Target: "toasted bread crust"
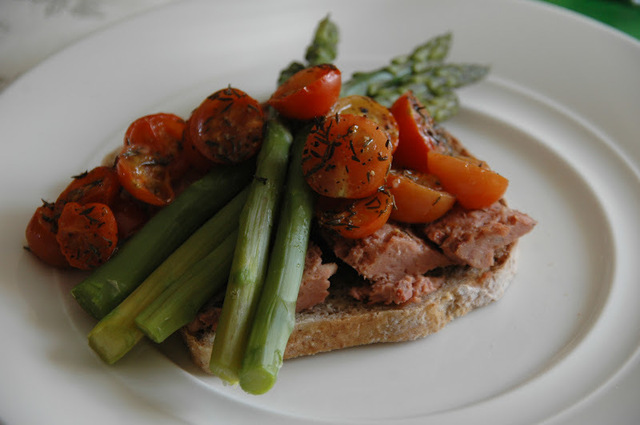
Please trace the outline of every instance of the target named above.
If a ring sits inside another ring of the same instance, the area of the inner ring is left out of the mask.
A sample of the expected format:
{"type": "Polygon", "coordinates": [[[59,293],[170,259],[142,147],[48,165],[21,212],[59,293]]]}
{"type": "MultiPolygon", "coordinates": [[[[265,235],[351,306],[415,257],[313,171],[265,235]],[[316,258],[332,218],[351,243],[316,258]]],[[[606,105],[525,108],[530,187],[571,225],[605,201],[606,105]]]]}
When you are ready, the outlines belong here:
{"type": "MultiPolygon", "coordinates": [[[[419,301],[400,306],[394,305],[369,304],[355,300],[347,294],[351,279],[358,279],[352,273],[338,274],[332,281],[331,294],[324,303],[296,315],[296,325],[289,339],[284,358],[288,359],[357,346],[377,343],[409,341],[425,337],[438,331],[451,321],[501,298],[515,274],[517,262],[517,244],[512,244],[501,253],[494,266],[484,271],[467,267],[453,267],[446,271],[445,282],[442,287],[419,301]]],[[[192,358],[198,367],[209,373],[209,360],[215,335],[213,331],[193,333],[185,327],[181,332],[192,358]]]]}

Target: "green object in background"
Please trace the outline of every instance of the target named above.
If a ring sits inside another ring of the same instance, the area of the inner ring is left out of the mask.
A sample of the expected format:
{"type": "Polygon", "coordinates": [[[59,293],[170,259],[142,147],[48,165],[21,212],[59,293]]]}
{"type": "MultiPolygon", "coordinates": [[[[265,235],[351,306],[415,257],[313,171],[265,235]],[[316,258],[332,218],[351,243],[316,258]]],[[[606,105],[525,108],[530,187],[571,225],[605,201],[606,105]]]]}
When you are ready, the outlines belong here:
{"type": "Polygon", "coordinates": [[[554,4],[574,11],[590,17],[626,33],[640,40],[640,4],[636,3],[632,0],[543,0],[549,3],[554,4]]]}

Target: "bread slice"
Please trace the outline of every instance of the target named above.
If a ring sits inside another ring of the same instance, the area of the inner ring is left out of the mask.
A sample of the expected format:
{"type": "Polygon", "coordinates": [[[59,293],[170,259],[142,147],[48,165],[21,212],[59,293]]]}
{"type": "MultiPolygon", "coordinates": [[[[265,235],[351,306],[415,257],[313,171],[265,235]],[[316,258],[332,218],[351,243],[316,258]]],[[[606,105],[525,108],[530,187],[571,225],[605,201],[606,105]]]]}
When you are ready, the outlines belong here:
{"type": "MultiPolygon", "coordinates": [[[[444,277],[444,282],[440,288],[416,301],[402,304],[372,304],[354,299],[349,293],[351,288],[363,285],[367,282],[350,267],[343,263],[339,264],[338,271],[331,279],[329,295],[324,302],[308,310],[296,313],[296,324],[286,347],[284,359],[288,359],[369,344],[410,341],[425,337],[440,330],[451,321],[501,298],[515,275],[517,264],[517,240],[497,250],[494,256],[494,263],[488,270],[459,265],[440,269],[438,277],[444,277]]],[[[195,364],[209,374],[209,362],[215,335],[215,326],[219,309],[209,307],[209,311],[204,312],[205,321],[209,324],[204,326],[197,321],[183,328],[181,333],[195,364]]],[[[441,148],[470,157],[474,157],[458,139],[441,126],[435,126],[432,135],[441,148]]],[[[502,198],[501,204],[507,208],[506,201],[502,198]]]]}
{"type": "MultiPolygon", "coordinates": [[[[425,337],[438,331],[451,321],[501,298],[514,276],[517,264],[517,241],[497,253],[495,263],[490,269],[482,270],[460,266],[449,267],[441,275],[446,279],[443,285],[420,301],[399,305],[370,304],[355,300],[347,293],[354,283],[362,284],[362,280],[348,267],[341,265],[337,274],[332,277],[330,293],[325,302],[310,309],[296,314],[296,324],[288,342],[284,357],[288,359],[368,344],[408,341],[425,337]]],[[[194,330],[188,326],[180,330],[193,360],[198,367],[210,374],[209,362],[215,334],[212,328],[194,330]]]]}

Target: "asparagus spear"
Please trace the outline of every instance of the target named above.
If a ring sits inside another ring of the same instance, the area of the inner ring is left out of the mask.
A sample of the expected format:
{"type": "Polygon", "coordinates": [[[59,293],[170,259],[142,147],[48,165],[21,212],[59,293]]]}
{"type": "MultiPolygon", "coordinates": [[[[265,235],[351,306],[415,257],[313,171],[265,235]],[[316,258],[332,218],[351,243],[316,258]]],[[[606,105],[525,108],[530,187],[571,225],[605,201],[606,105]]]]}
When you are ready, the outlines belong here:
{"type": "Polygon", "coordinates": [[[195,264],[216,248],[230,234],[237,228],[238,217],[247,197],[248,189],[244,189],[231,201],[204,224],[192,235],[139,285],[133,292],[95,326],[88,335],[89,344],[96,353],[108,364],[113,364],[128,352],[144,335],[134,322],[135,318],[168,287],[195,264]]]}
{"type": "Polygon", "coordinates": [[[135,324],[150,338],[155,342],[160,343],[176,331],[193,320],[202,306],[223,288],[228,279],[238,232],[235,226],[229,235],[212,251],[198,262],[168,287],[146,308],[135,318],[135,324]]]}
{"type": "Polygon", "coordinates": [[[286,172],[292,136],[288,129],[275,119],[268,120],[266,136],[258,158],[256,175],[250,187],[250,193],[240,218],[239,233],[222,310],[216,333],[216,340],[213,346],[210,365],[211,371],[227,382],[234,383],[238,381],[238,375],[255,310],[266,272],[272,229],[286,172]]]}
{"type": "Polygon", "coordinates": [[[283,83],[294,74],[308,66],[313,66],[326,63],[332,63],[335,59],[337,55],[337,47],[339,39],[339,33],[337,25],[330,20],[328,16],[321,20],[318,25],[311,43],[307,48],[305,56],[306,64],[296,61],[290,63],[288,67],[281,71],[278,81],[279,85],[283,83]]]}
{"type": "Polygon", "coordinates": [[[452,37],[451,32],[435,37],[416,47],[410,54],[393,58],[388,65],[372,71],[364,72],[357,72],[353,74],[351,79],[343,84],[341,94],[343,96],[355,94],[364,95],[368,95],[368,87],[372,84],[391,80],[395,78],[411,75],[424,68],[437,63],[441,63],[449,53],[452,37]]]}
{"type": "Polygon", "coordinates": [[[410,89],[416,97],[427,109],[434,120],[441,122],[457,114],[459,102],[453,90],[460,87],[471,84],[483,78],[489,70],[488,66],[473,64],[449,64],[444,62],[449,50],[452,38],[450,32],[436,37],[417,47],[411,54],[393,59],[389,65],[373,71],[354,73],[351,79],[343,84],[341,94],[343,96],[356,94],[369,96],[385,106],[391,106],[396,99],[410,89]]]}
{"type": "Polygon", "coordinates": [[[161,210],[135,235],[123,246],[117,254],[72,289],[72,294],[79,304],[95,318],[100,319],[104,317],[130,294],[145,278],[200,226],[244,187],[249,182],[254,163],[248,162],[231,167],[216,167],[207,175],[194,183],[169,205],[161,210]]]}
{"type": "Polygon", "coordinates": [[[337,58],[337,47],[339,39],[339,34],[338,27],[327,16],[320,21],[316,29],[312,43],[308,47],[306,51],[305,58],[309,66],[313,66],[321,64],[331,63],[337,58]]]}
{"type": "Polygon", "coordinates": [[[246,391],[253,394],[261,394],[266,392],[274,385],[283,360],[283,355],[290,335],[295,324],[295,308],[304,269],[305,260],[314,208],[314,195],[304,180],[301,164],[302,151],[308,131],[297,132],[292,149],[292,158],[290,162],[285,193],[274,246],[270,257],[268,271],[253,323],[240,374],[240,385],[246,391]]]}

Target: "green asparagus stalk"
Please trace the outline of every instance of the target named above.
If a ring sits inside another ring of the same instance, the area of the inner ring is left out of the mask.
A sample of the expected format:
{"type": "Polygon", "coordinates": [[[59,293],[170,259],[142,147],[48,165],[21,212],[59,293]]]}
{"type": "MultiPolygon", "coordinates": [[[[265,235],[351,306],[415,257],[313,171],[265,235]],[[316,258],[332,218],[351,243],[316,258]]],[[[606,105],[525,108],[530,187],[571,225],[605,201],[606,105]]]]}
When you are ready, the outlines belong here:
{"type": "Polygon", "coordinates": [[[368,89],[370,85],[403,77],[419,72],[423,69],[443,61],[449,53],[452,37],[451,32],[435,37],[416,47],[410,54],[393,58],[388,65],[372,71],[364,72],[357,72],[353,74],[351,79],[344,83],[342,87],[341,95],[344,96],[356,94],[363,95],[368,95],[368,89]]]}
{"type": "Polygon", "coordinates": [[[238,224],[238,217],[247,198],[248,189],[244,189],[194,233],[156,269],[126,298],[114,309],[97,323],[88,335],[89,345],[106,363],[113,364],[121,358],[143,338],[144,334],[136,325],[134,321],[139,314],[182,275],[201,259],[205,257],[224,241],[226,237],[236,229],[238,224]]]}
{"type": "Polygon", "coordinates": [[[146,308],[135,318],[135,324],[151,339],[159,344],[176,331],[193,320],[202,306],[211,298],[221,290],[227,282],[232,261],[238,233],[236,228],[211,252],[192,267],[168,287],[146,308]]]}
{"type": "Polygon", "coordinates": [[[337,49],[339,38],[339,33],[337,25],[330,20],[328,16],[319,22],[314,35],[312,43],[308,47],[306,51],[305,58],[309,66],[313,66],[321,64],[333,63],[337,56],[337,49]]]}
{"type": "Polygon", "coordinates": [[[278,85],[280,85],[297,72],[309,66],[313,66],[328,63],[332,63],[335,59],[337,55],[337,49],[339,38],[338,26],[327,17],[320,21],[316,29],[311,43],[307,48],[305,55],[306,64],[296,61],[290,63],[288,67],[281,71],[278,81],[278,85]]]}
{"type": "Polygon", "coordinates": [[[393,59],[389,65],[373,71],[354,73],[351,79],[342,85],[341,97],[355,94],[370,96],[380,103],[388,107],[405,92],[412,91],[416,97],[426,108],[435,121],[441,122],[450,118],[457,113],[459,104],[455,89],[474,83],[485,77],[489,70],[488,66],[473,64],[451,64],[443,62],[449,51],[452,39],[451,34],[447,33],[436,37],[417,47],[411,54],[393,59]]]}
{"type": "Polygon", "coordinates": [[[305,260],[314,208],[314,195],[304,180],[301,164],[302,151],[308,132],[299,130],[294,141],[287,179],[287,183],[274,246],[270,257],[268,271],[253,323],[240,374],[240,385],[246,391],[253,394],[264,394],[274,385],[283,360],[283,355],[289,338],[295,324],[295,308],[304,269],[305,260]]]}
{"type": "Polygon", "coordinates": [[[210,365],[211,371],[227,382],[236,383],[255,310],[266,272],[272,231],[286,173],[292,136],[288,129],[275,119],[271,118],[268,123],[266,136],[258,158],[256,175],[250,187],[249,197],[240,217],[239,232],[221,314],[216,332],[216,340],[213,346],[210,365]]]}
{"type": "Polygon", "coordinates": [[[234,167],[216,167],[206,176],[195,182],[170,204],[161,210],[135,235],[126,243],[114,257],[94,271],[84,280],[72,289],[72,295],[85,310],[97,319],[103,318],[120,303],[155,269],[200,226],[218,210],[233,198],[250,180],[254,164],[248,162],[234,167]]]}

